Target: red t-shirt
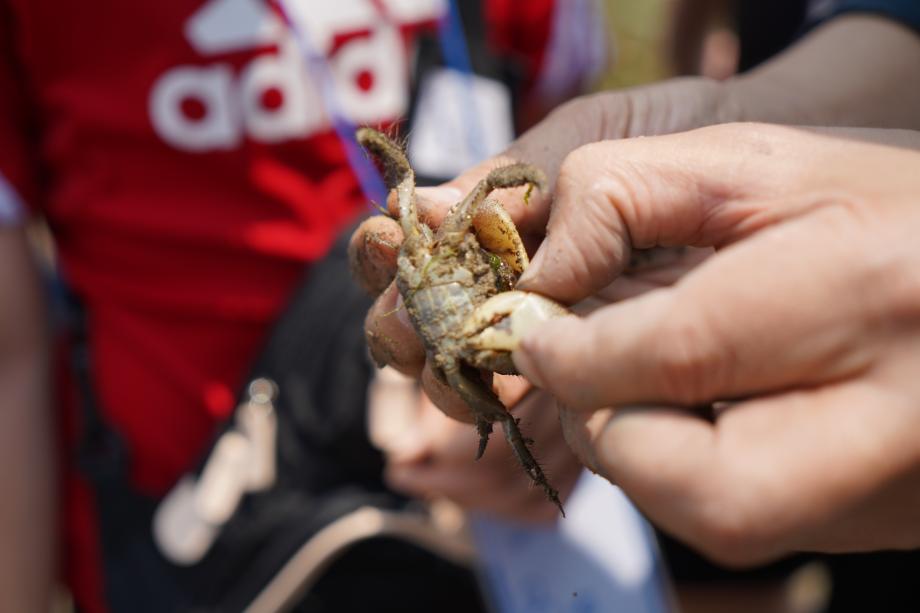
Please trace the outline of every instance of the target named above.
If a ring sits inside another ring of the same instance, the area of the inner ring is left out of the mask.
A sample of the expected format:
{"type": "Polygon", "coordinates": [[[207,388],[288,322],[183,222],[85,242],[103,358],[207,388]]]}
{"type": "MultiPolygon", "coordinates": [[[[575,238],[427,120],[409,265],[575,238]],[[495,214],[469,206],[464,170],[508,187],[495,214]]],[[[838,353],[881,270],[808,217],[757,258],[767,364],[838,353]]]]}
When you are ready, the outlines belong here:
{"type": "MultiPolygon", "coordinates": [[[[95,384],[104,415],[132,449],[132,481],[143,493],[162,494],[195,461],[218,421],[230,412],[235,394],[270,325],[308,263],[322,257],[335,237],[363,209],[365,203],[296,44],[271,3],[260,0],[0,0],[0,183],[48,219],[57,242],[62,273],[88,309],[95,384]]],[[[335,80],[341,111],[357,124],[386,123],[406,111],[411,33],[434,22],[445,8],[444,0],[336,0],[332,2],[287,2],[310,9],[291,16],[301,25],[312,47],[321,51],[335,80]]],[[[65,477],[66,571],[78,603],[86,611],[103,611],[92,498],[85,483],[71,467],[65,477]]],[[[553,2],[494,0],[487,14],[492,37],[506,48],[523,39],[532,70],[538,66],[549,33],[553,2]]]]}

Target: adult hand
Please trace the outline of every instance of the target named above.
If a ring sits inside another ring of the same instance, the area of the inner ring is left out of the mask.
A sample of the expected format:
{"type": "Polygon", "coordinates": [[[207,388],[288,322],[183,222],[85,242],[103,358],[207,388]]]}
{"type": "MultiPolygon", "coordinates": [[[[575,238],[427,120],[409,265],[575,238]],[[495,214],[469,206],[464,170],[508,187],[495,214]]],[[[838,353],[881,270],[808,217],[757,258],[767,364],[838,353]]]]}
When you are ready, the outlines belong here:
{"type": "Polygon", "coordinates": [[[757,563],[793,550],[850,551],[920,546],[920,410],[920,247],[916,237],[920,224],[920,154],[781,127],[730,124],[672,136],[593,144],[574,152],[562,166],[546,239],[520,284],[563,301],[576,301],[608,285],[624,267],[632,248],[680,245],[715,248],[719,251],[673,285],[601,309],[585,319],[566,318],[546,325],[524,342],[513,358],[525,376],[560,399],[566,438],[586,464],[622,487],[653,521],[719,561],[732,564],[757,563]],[[714,404],[716,417],[708,422],[687,408],[714,404]]]}
{"type": "MultiPolygon", "coordinates": [[[[795,45],[752,72],[720,83],[699,78],[672,79],[652,86],[588,96],[565,104],[520,138],[504,154],[486,162],[436,190],[419,197],[424,220],[436,226],[447,210],[494,166],[512,161],[532,162],[547,173],[552,187],[563,159],[578,146],[602,140],[671,133],[729,121],[769,121],[778,123],[891,127],[918,127],[916,108],[920,99],[920,81],[915,70],[920,63],[920,39],[909,28],[888,19],[872,15],[855,14],[838,17],[816,28],[795,45]]],[[[396,291],[390,284],[395,268],[395,255],[403,235],[391,220],[375,217],[355,233],[351,252],[356,275],[375,295],[386,290],[368,319],[369,344],[376,358],[416,377],[423,371],[424,351],[404,317],[389,317],[396,309],[396,291]]],[[[534,199],[528,208],[521,199],[505,194],[502,199],[529,244],[535,246],[541,239],[549,213],[549,197],[545,194],[534,199]]],[[[429,393],[440,407],[457,406],[457,399],[430,388],[429,393]]]]}
{"type": "MultiPolygon", "coordinates": [[[[683,130],[723,120],[724,87],[720,84],[706,80],[687,78],[622,92],[603,93],[574,100],[560,107],[518,140],[504,154],[483,163],[443,186],[418,190],[420,217],[430,226],[437,227],[450,206],[461,199],[491,168],[515,161],[529,162],[544,170],[549,178],[550,188],[524,202],[521,191],[505,191],[500,197],[528,245],[534,248],[542,239],[549,214],[551,189],[562,161],[570,152],[582,145],[600,140],[683,130]]],[[[369,347],[379,365],[387,364],[408,375],[422,378],[423,387],[431,399],[450,416],[470,422],[469,410],[453,391],[438,383],[425,366],[424,350],[401,305],[397,290],[391,282],[395,273],[397,252],[404,236],[394,219],[378,216],[364,222],[352,238],[350,253],[354,275],[372,294],[379,296],[367,319],[366,326],[369,347]]]]}
{"type": "MultiPolygon", "coordinates": [[[[602,139],[678,130],[719,120],[723,88],[718,84],[700,79],[684,79],[627,92],[601,94],[572,101],[553,112],[548,118],[513,144],[503,155],[483,163],[442,187],[419,190],[418,204],[422,221],[436,228],[449,207],[463,197],[493,167],[514,161],[527,161],[545,170],[552,184],[563,158],[577,146],[602,139]]],[[[445,496],[464,506],[518,519],[538,520],[556,517],[557,510],[527,480],[501,436],[493,436],[485,456],[474,466],[471,453],[479,443],[471,425],[451,423],[433,412],[427,403],[412,435],[401,438],[410,443],[402,452],[388,450],[388,477],[395,488],[420,497],[445,496]]],[[[473,422],[468,407],[456,393],[433,376],[422,345],[409,321],[394,283],[397,253],[404,236],[396,221],[380,215],[365,221],[352,238],[349,252],[355,277],[373,294],[380,294],[366,320],[367,342],[376,362],[420,379],[426,396],[448,415],[463,422],[473,422]]],[[[528,395],[529,382],[497,375],[494,379],[501,398],[523,422],[525,434],[537,440],[534,450],[564,500],[573,487],[581,467],[563,442],[552,398],[538,390],[528,395]],[[526,396],[519,408],[516,399],[526,396]]],[[[520,192],[505,192],[501,198],[523,236],[532,247],[539,243],[546,225],[551,189],[524,202],[520,192]]],[[[631,294],[644,288],[647,283],[658,283],[662,270],[657,269],[632,285],[624,279],[611,289],[611,294],[631,294]]]]}
{"type": "MultiPolygon", "coordinates": [[[[493,167],[514,161],[527,161],[545,170],[552,184],[563,158],[580,145],[597,140],[683,129],[719,120],[722,86],[702,79],[684,79],[622,93],[607,93],[579,99],[562,106],[511,146],[502,156],[485,162],[442,187],[419,191],[420,218],[436,228],[450,206],[461,199],[493,167]]],[[[533,520],[553,518],[557,511],[529,483],[500,436],[493,436],[485,457],[472,466],[471,452],[478,445],[474,429],[466,424],[453,424],[433,413],[427,404],[411,436],[402,439],[414,443],[401,453],[388,452],[388,474],[394,487],[421,497],[446,496],[468,508],[484,510],[505,516],[533,520]]],[[[473,421],[469,409],[456,393],[433,376],[422,345],[408,319],[393,281],[397,253],[404,236],[395,220],[380,216],[366,220],[353,236],[349,252],[355,277],[373,294],[380,294],[365,323],[369,348],[379,366],[388,365],[405,374],[421,379],[426,396],[448,415],[463,422],[473,421]]],[[[501,399],[523,420],[525,434],[538,440],[534,449],[563,498],[572,490],[579,471],[578,461],[565,447],[554,410],[535,410],[536,406],[553,407],[550,396],[535,391],[518,407],[506,396],[501,399]]],[[[504,192],[502,200],[529,245],[538,244],[547,223],[550,189],[524,203],[520,192],[504,192]]],[[[495,375],[497,389],[521,388],[512,396],[527,396],[530,383],[495,375]]],[[[638,291],[623,281],[610,291],[621,294],[638,291]]]]}

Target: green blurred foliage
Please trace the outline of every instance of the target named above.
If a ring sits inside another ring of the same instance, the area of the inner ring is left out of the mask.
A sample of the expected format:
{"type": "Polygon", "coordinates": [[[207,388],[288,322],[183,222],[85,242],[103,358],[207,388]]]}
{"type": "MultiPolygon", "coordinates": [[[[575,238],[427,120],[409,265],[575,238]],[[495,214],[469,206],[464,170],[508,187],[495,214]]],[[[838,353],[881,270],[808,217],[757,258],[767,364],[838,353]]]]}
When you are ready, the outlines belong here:
{"type": "Polygon", "coordinates": [[[669,19],[674,0],[604,0],[609,25],[613,32],[613,60],[610,68],[597,84],[597,90],[627,87],[664,79],[670,75],[665,53],[669,19]]]}

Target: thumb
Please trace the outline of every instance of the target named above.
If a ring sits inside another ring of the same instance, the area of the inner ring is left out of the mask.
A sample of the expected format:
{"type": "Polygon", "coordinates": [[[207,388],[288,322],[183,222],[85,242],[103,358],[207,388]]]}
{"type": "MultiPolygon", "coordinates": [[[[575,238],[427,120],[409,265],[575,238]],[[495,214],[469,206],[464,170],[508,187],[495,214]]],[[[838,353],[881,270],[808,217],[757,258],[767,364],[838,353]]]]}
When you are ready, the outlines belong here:
{"type": "Polygon", "coordinates": [[[545,323],[540,331],[526,336],[512,357],[521,374],[574,409],[589,410],[626,404],[663,403],[690,406],[711,401],[845,378],[870,364],[876,354],[871,344],[855,341],[869,333],[873,298],[854,295],[853,280],[870,274],[872,264],[853,256],[853,245],[867,245],[863,223],[845,207],[831,205],[750,238],[714,255],[675,285],[602,308],[583,320],[571,316],[545,323]]]}

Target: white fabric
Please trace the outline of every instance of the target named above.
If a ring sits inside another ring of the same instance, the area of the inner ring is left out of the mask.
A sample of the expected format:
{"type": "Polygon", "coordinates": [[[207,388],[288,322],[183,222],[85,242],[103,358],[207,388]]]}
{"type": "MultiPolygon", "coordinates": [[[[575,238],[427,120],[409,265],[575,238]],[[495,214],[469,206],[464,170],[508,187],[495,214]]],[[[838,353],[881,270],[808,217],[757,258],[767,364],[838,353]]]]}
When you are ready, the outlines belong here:
{"type": "Polygon", "coordinates": [[[482,566],[482,578],[493,609],[499,613],[585,613],[589,612],[668,613],[673,611],[666,579],[650,528],[620,490],[601,478],[585,471],[565,505],[567,516],[552,526],[533,526],[482,516],[474,516],[472,532],[482,566]]]}
{"type": "Polygon", "coordinates": [[[466,75],[452,69],[444,68],[435,70],[428,74],[421,83],[414,126],[409,136],[408,153],[411,164],[417,173],[430,177],[451,178],[485,158],[499,153],[513,140],[513,123],[511,93],[503,83],[477,75],[466,75]]]}

